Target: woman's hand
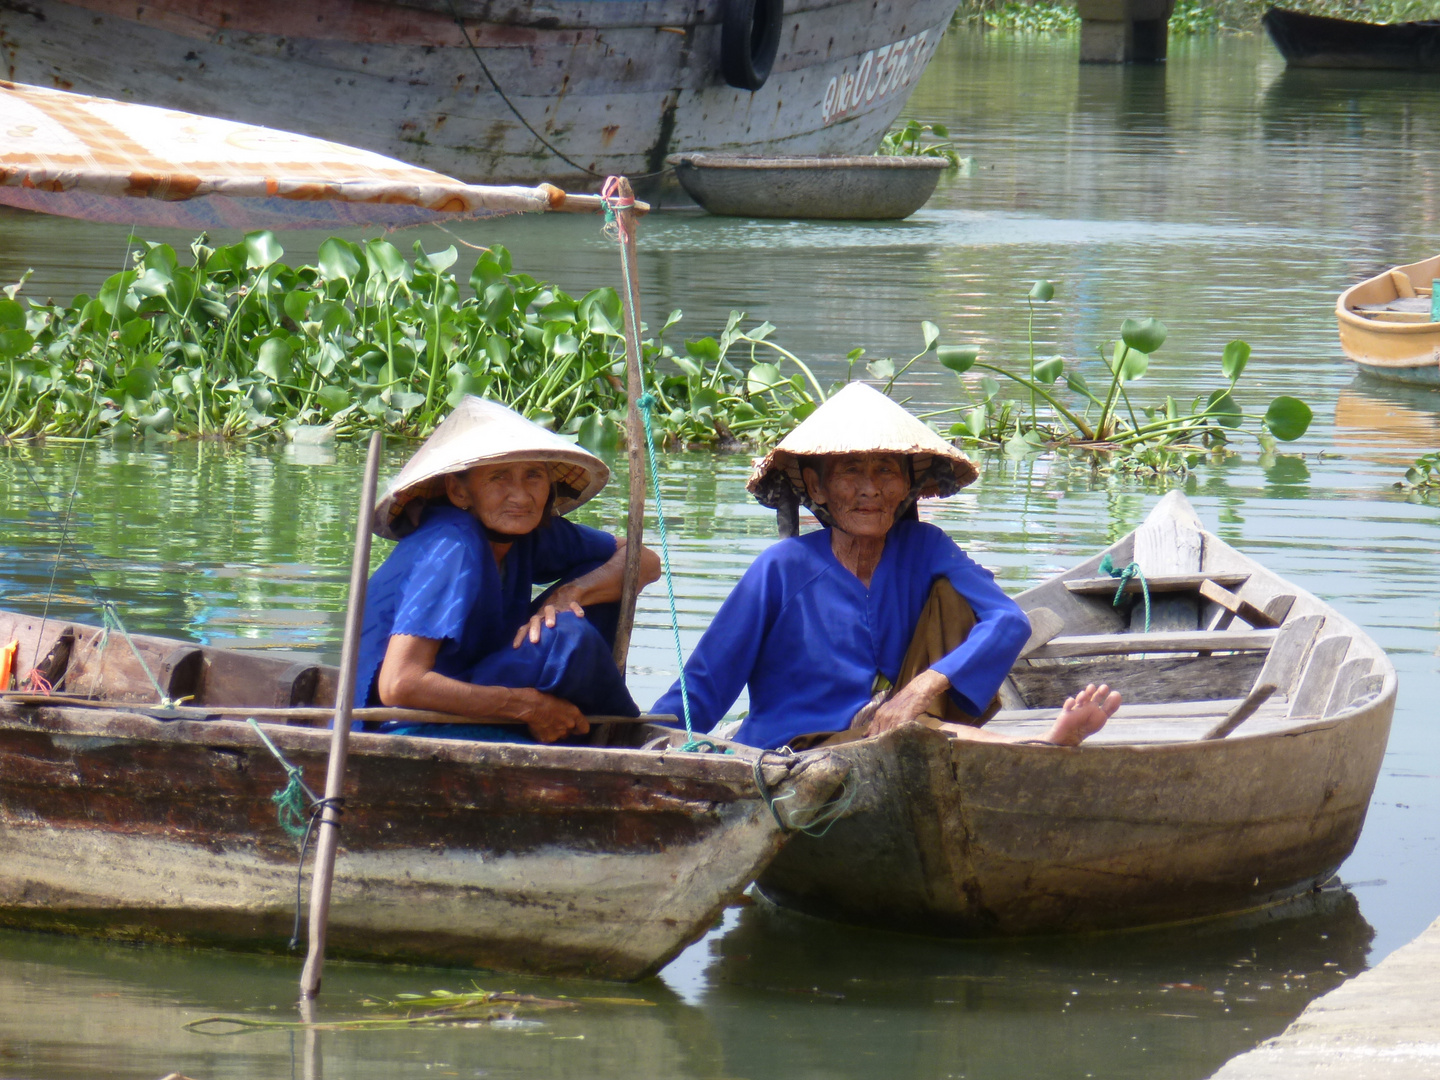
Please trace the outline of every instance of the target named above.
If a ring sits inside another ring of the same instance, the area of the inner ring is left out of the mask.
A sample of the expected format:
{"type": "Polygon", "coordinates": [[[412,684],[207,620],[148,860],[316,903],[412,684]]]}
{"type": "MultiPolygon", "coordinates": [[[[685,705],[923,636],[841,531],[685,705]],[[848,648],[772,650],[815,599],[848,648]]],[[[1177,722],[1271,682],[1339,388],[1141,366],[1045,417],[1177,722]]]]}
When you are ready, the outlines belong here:
{"type": "Polygon", "coordinates": [[[558,590],[541,610],[531,617],[529,621],[518,629],[511,647],[518,649],[527,637],[531,644],[538,644],[541,636],[541,626],[554,629],[559,612],[569,611],[579,617],[584,617],[584,610],[578,601],[566,597],[565,589],[558,590]]]}
{"type": "Polygon", "coordinates": [[[951,686],[947,677],[931,669],[919,674],[876,711],[868,731],[868,735],[877,735],[914,720],[924,714],[936,697],[951,686]]]}
{"type": "Polygon", "coordinates": [[[569,701],[532,689],[514,690],[519,700],[519,707],[516,717],[525,721],[532,735],[541,743],[551,743],[571,735],[588,734],[589,726],[582,713],[569,701]]]}

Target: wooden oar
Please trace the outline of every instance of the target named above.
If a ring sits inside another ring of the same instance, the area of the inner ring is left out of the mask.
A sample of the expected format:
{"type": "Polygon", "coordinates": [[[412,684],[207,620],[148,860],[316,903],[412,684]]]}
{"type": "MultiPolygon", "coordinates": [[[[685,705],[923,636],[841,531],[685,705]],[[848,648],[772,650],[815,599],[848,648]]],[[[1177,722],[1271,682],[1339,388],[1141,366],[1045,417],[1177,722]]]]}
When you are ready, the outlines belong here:
{"type": "MultiPolygon", "coordinates": [[[[289,707],[252,707],[229,705],[189,705],[166,707],[150,704],[86,698],[69,695],[41,695],[24,692],[6,692],[2,698],[10,703],[30,707],[81,708],[112,710],[170,720],[204,720],[229,717],[248,718],[264,721],[319,721],[332,719],[336,712],[331,708],[295,706],[289,707]]],[[[523,725],[527,721],[511,718],[470,716],[426,710],[389,707],[368,707],[351,710],[351,721],[372,722],[392,721],[414,723],[523,725]]],[[[674,719],[663,714],[637,717],[617,716],[587,716],[589,723],[653,723],[674,719]]]]}
{"type": "Polygon", "coordinates": [[[301,999],[312,998],[318,993],[321,981],[335,858],[338,846],[340,813],[337,803],[343,792],[362,623],[368,579],[371,542],[371,523],[383,436],[378,431],[371,436],[357,521],[348,603],[339,675],[336,690],[336,704],[323,807],[312,877],[308,955],[300,979],[301,999]]]}
{"type": "Polygon", "coordinates": [[[640,312],[635,240],[637,220],[632,187],[626,177],[610,177],[604,188],[606,197],[618,204],[614,209],[616,230],[622,257],[622,302],[626,348],[627,450],[629,477],[629,503],[626,534],[627,546],[619,613],[613,655],[620,672],[625,672],[638,592],[643,542],[645,495],[645,465],[644,434],[638,403],[643,391],[639,342],[640,312]]]}

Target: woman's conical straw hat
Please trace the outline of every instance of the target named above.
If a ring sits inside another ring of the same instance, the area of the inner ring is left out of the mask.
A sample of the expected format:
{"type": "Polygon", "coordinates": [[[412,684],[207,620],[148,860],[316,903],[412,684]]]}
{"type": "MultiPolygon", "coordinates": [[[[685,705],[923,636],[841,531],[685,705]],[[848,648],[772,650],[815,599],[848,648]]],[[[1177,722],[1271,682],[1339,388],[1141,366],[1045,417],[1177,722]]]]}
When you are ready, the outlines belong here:
{"type": "Polygon", "coordinates": [[[820,456],[862,453],[890,453],[910,458],[913,479],[912,498],[944,497],[972,483],[979,476],[975,467],[964,454],[887,396],[864,383],[851,383],[835,394],[792,431],[754,467],[746,488],[764,505],[777,510],[781,504],[796,498],[814,512],[801,475],[802,460],[820,456]]]}
{"type": "Polygon", "coordinates": [[[564,515],[590,499],[606,485],[610,474],[604,462],[579,446],[529,420],[502,404],[466,395],[459,405],[435,430],[385,490],[376,507],[372,521],[373,532],[388,539],[398,539],[415,529],[419,516],[405,514],[406,507],[416,499],[428,500],[445,496],[444,475],[465,471],[478,464],[539,461],[549,464],[555,491],[554,513],[564,515]]]}

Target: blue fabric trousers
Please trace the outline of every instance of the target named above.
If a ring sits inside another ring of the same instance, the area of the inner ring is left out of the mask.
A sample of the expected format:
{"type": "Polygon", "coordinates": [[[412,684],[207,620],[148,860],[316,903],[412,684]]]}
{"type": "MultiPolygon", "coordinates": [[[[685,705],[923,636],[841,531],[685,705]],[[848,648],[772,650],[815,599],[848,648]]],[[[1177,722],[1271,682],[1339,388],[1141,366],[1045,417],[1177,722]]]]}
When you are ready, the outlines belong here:
{"type": "MultiPolygon", "coordinates": [[[[613,640],[618,625],[619,603],[588,606],[584,618],[567,611],[557,615],[555,628],[542,627],[540,643],[523,642],[519,648],[504,648],[483,658],[470,673],[467,682],[477,685],[535,689],[568,701],[586,715],[639,716],[639,711],[613,658],[613,640]]],[[[536,743],[524,725],[399,723],[382,729],[393,734],[500,742],[536,743]]],[[[534,602],[537,612],[558,584],[534,602]]],[[[588,567],[576,571],[573,577],[588,572],[588,567]]]]}

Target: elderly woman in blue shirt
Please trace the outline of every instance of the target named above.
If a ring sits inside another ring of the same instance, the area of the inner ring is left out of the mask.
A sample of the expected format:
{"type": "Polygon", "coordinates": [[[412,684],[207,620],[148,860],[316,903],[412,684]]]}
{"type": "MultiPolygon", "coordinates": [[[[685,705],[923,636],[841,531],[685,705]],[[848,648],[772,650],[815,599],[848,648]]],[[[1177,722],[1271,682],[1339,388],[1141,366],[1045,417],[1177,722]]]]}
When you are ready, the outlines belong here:
{"type": "MultiPolygon", "coordinates": [[[[920,522],[913,511],[918,498],[952,494],[977,478],[966,457],[884,395],[862,384],[850,384],[804,421],[757,466],[748,488],[772,509],[792,500],[803,502],[826,528],[780,541],[758,557],[723,604],[685,666],[684,681],[692,725],[706,731],[721,719],[748,685],[751,709],[734,738],[762,748],[813,744],[817,736],[877,734],[925,717],[961,722],[948,730],[965,739],[1010,741],[979,727],[1031,632],[1027,616],[939,527],[920,522]]],[[[1045,741],[1072,746],[1102,726],[1121,701],[1105,687],[1090,686],[1066,703],[1045,741]]],[[[654,712],[680,715],[685,705],[679,680],[655,705],[654,712]]]]}
{"type": "MultiPolygon", "coordinates": [[[[611,654],[623,574],[624,545],[607,533],[570,522],[563,515],[595,495],[608,480],[609,470],[597,457],[496,403],[467,396],[402,470],[376,506],[375,532],[399,542],[369,583],[357,672],[357,703],[432,710],[479,718],[509,718],[524,725],[385,724],[379,730],[425,736],[550,742],[587,733],[586,715],[639,715],[611,654]],[[534,601],[535,586],[555,585],[534,601]]],[[[642,554],[642,581],[658,578],[658,559],[648,550],[642,554]]]]}

